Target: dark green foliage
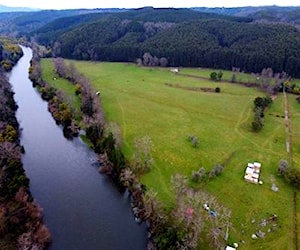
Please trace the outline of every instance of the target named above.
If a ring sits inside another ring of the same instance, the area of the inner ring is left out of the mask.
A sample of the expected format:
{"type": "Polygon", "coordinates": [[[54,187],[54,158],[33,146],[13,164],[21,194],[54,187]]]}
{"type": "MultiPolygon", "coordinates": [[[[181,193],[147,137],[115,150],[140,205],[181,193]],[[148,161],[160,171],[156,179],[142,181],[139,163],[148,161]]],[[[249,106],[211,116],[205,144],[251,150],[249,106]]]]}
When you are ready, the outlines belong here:
{"type": "Polygon", "coordinates": [[[294,168],[288,168],[284,175],[284,176],[289,183],[296,188],[300,189],[300,171],[298,169],[294,168]]]}
{"type": "Polygon", "coordinates": [[[221,91],[220,87],[216,87],[215,90],[216,93],[220,93],[221,91]]]}
{"type": "Polygon", "coordinates": [[[252,128],[254,132],[258,132],[262,129],[263,125],[262,121],[259,119],[255,119],[252,123],[252,128]]]}
{"type": "Polygon", "coordinates": [[[58,20],[38,32],[41,42],[53,44],[52,50],[56,56],[61,56],[70,58],[112,61],[134,61],[148,51],[154,57],[159,58],[163,57],[167,58],[169,66],[195,66],[228,69],[236,67],[249,72],[260,72],[264,68],[272,67],[275,73],[285,71],[291,75],[296,76],[300,74],[298,69],[300,50],[297,46],[300,40],[300,32],[292,26],[273,24],[251,23],[245,19],[234,20],[232,17],[226,16],[207,14],[184,9],[160,9],[146,8],[119,13],[101,15],[97,16],[81,17],[84,24],[76,26],[74,17],[62,19],[67,23],[66,29],[62,27],[58,20]]]}
{"type": "Polygon", "coordinates": [[[279,162],[279,165],[277,171],[279,175],[284,177],[287,182],[289,183],[294,187],[298,189],[300,189],[300,170],[295,168],[292,168],[288,166],[288,162],[285,160],[281,159],[279,162]]]}
{"type": "Polygon", "coordinates": [[[165,222],[157,228],[157,230],[155,233],[154,237],[154,241],[156,245],[157,249],[166,249],[175,250],[177,249],[176,246],[179,242],[181,242],[182,237],[180,229],[176,228],[169,222],[165,222]]]}
{"type": "Polygon", "coordinates": [[[267,107],[271,105],[273,101],[272,100],[270,96],[265,96],[267,97],[256,97],[254,101],[254,119],[251,125],[252,125],[252,129],[254,132],[258,132],[262,129],[263,125],[264,112],[267,107]]]}
{"type": "Polygon", "coordinates": [[[273,102],[270,96],[265,96],[267,97],[256,97],[254,101],[254,104],[255,108],[261,108],[263,110],[267,107],[273,102]]]}
{"type": "Polygon", "coordinates": [[[223,76],[223,72],[221,71],[219,71],[217,75],[217,79],[220,81],[221,80],[223,76]]]}
{"type": "Polygon", "coordinates": [[[52,99],[53,99],[54,96],[56,96],[56,89],[52,87],[43,87],[41,88],[40,89],[41,95],[44,100],[48,101],[52,99]]]}
{"type": "Polygon", "coordinates": [[[107,153],[109,159],[113,166],[114,172],[117,176],[118,177],[119,176],[121,171],[125,166],[125,159],[123,154],[120,149],[116,146],[116,142],[114,138],[112,133],[108,133],[110,134],[104,138],[102,145],[103,150],[107,153]]]}
{"type": "Polygon", "coordinates": [[[103,130],[99,125],[95,124],[90,124],[86,129],[86,134],[87,138],[91,141],[95,148],[95,150],[97,153],[101,152],[103,148],[102,147],[101,143],[99,143],[100,138],[102,138],[103,134],[103,130]]]}
{"type": "Polygon", "coordinates": [[[214,71],[215,72],[211,72],[210,77],[211,80],[216,81],[218,80],[218,74],[214,71]]]}

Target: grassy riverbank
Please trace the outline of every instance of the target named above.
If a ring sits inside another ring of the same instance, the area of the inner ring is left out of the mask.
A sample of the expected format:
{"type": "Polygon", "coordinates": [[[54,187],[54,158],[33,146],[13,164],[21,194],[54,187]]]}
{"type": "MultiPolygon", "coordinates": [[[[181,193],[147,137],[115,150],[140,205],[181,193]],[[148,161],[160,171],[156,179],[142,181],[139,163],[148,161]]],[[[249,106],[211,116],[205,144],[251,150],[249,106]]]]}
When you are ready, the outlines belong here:
{"type": "MultiPolygon", "coordinates": [[[[79,71],[90,79],[95,91],[100,91],[102,104],[105,112],[106,120],[119,123],[122,129],[123,139],[123,151],[129,160],[132,156],[134,139],[148,135],[152,139],[154,146],[154,156],[155,162],[151,172],[143,176],[142,181],[149,188],[154,190],[167,207],[172,206],[174,199],[170,186],[170,177],[176,173],[181,173],[191,178],[192,171],[198,170],[202,165],[208,172],[216,163],[225,164],[225,170],[220,176],[206,183],[198,184],[192,184],[197,188],[203,188],[215,195],[224,205],[232,210],[232,219],[233,225],[230,234],[234,241],[242,242],[241,249],[268,249],[276,247],[276,249],[293,249],[293,219],[292,210],[293,190],[281,179],[277,177],[276,173],[279,160],[288,158],[285,149],[285,141],[286,137],[284,123],[283,98],[280,94],[275,100],[273,104],[265,113],[264,129],[256,134],[251,131],[251,124],[253,117],[252,107],[255,97],[265,95],[256,89],[223,82],[214,82],[207,80],[202,80],[172,73],[168,69],[154,68],[140,68],[133,64],[113,63],[74,62],[79,71]],[[265,184],[257,185],[246,183],[243,179],[243,175],[247,162],[258,161],[262,163],[262,169],[261,178],[265,184]],[[272,214],[276,214],[278,219],[276,228],[272,228],[270,233],[266,233],[271,225],[261,226],[261,220],[269,218],[272,214]],[[187,90],[193,87],[212,88],[221,87],[221,93],[187,90]],[[265,239],[252,240],[251,235],[259,229],[266,232],[265,239]],[[197,136],[199,140],[199,148],[194,148],[188,140],[189,135],[197,136]],[[279,192],[273,192],[270,188],[274,182],[279,188],[279,192]],[[169,84],[181,87],[171,88],[169,84]]],[[[50,59],[42,60],[44,80],[65,91],[66,96],[71,99],[75,96],[73,86],[60,80],[53,80],[54,77],[50,59]]],[[[291,100],[292,123],[295,128],[293,146],[295,152],[299,151],[299,137],[297,133],[299,110],[296,101],[291,100]]],[[[197,69],[183,69],[182,73],[205,76],[209,71],[202,72],[197,69]]],[[[300,158],[298,154],[294,154],[294,163],[298,164],[300,158]]],[[[245,79],[252,76],[244,74],[245,79]]]]}

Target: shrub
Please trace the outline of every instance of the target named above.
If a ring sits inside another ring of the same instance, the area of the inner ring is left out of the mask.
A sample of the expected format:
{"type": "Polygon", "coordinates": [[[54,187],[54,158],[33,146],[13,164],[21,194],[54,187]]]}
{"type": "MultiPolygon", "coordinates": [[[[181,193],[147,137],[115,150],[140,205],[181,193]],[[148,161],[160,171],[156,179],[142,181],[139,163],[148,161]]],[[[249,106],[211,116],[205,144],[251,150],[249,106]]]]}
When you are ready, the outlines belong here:
{"type": "Polygon", "coordinates": [[[216,165],[210,170],[209,174],[209,178],[212,179],[219,175],[223,172],[224,168],[222,165],[218,164],[216,165]]]}
{"type": "Polygon", "coordinates": [[[220,87],[216,87],[215,90],[216,93],[220,93],[221,91],[220,87]]]}
{"type": "Polygon", "coordinates": [[[192,144],[193,147],[196,148],[199,146],[199,141],[197,137],[198,136],[190,135],[189,135],[188,139],[192,144]]]}
{"type": "Polygon", "coordinates": [[[80,84],[76,84],[75,87],[75,94],[77,95],[81,94],[81,88],[80,84]]]}
{"type": "Polygon", "coordinates": [[[288,182],[296,188],[300,189],[300,171],[298,169],[292,168],[288,168],[284,175],[288,182]]]}
{"type": "Polygon", "coordinates": [[[206,175],[206,171],[204,167],[199,168],[197,171],[193,171],[192,174],[192,181],[197,182],[199,182],[205,179],[207,174],[206,175]]]}
{"type": "Polygon", "coordinates": [[[216,81],[217,81],[218,77],[218,74],[215,72],[211,72],[210,77],[211,80],[216,81]]]}
{"type": "Polygon", "coordinates": [[[281,159],[279,162],[278,170],[278,174],[282,176],[285,175],[286,171],[287,173],[288,167],[288,162],[285,160],[281,159]]]}

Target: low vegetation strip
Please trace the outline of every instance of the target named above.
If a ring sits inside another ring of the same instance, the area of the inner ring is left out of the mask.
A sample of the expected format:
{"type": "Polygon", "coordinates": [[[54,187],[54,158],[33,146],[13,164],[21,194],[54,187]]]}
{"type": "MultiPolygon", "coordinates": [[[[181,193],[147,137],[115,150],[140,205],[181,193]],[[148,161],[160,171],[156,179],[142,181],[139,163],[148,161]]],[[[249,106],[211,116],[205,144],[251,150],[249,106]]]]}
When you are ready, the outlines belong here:
{"type": "Polygon", "coordinates": [[[299,250],[299,239],[298,234],[299,236],[298,218],[297,206],[298,202],[298,195],[297,191],[294,191],[293,198],[293,202],[294,210],[293,208],[294,224],[294,248],[295,250],[299,250]]]}
{"type": "Polygon", "coordinates": [[[165,83],[165,85],[169,87],[178,88],[186,90],[195,91],[212,92],[220,92],[220,88],[218,87],[215,88],[215,89],[208,87],[194,87],[184,86],[179,84],[165,83]]]}

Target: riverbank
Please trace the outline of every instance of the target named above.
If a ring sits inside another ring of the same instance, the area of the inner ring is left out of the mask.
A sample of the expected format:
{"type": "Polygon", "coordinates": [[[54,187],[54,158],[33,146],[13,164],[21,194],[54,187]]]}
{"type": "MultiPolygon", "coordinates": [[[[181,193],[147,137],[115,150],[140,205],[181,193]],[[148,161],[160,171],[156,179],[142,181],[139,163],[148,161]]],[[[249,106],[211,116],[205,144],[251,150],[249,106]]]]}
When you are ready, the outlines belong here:
{"type": "Polygon", "coordinates": [[[135,222],[130,209],[130,203],[126,194],[120,192],[108,176],[98,174],[94,164],[97,160],[97,155],[84,144],[79,138],[67,139],[62,135],[62,127],[57,125],[48,110],[48,103],[42,100],[39,93],[32,86],[32,82],[27,78],[28,74],[29,62],[32,57],[32,49],[24,48],[25,58],[14,79],[17,99],[20,103],[18,117],[22,122],[23,132],[22,143],[26,149],[26,154],[24,158],[24,166],[31,180],[31,186],[32,194],[38,199],[44,210],[45,221],[52,234],[52,243],[48,249],[54,250],[67,249],[129,249],[146,249],[147,235],[144,224],[139,225],[135,222]]]}
{"type": "MultiPolygon", "coordinates": [[[[14,99],[14,93],[8,80],[6,75],[1,74],[0,81],[0,173],[0,235],[1,239],[0,244],[0,249],[44,249],[50,241],[51,237],[49,231],[43,223],[42,209],[34,200],[29,189],[29,180],[25,173],[22,162],[22,153],[24,149],[20,144],[21,131],[16,117],[16,113],[18,106],[14,99]]],[[[16,49],[17,45],[11,44],[5,44],[6,47],[12,48],[13,56],[6,54],[10,59],[4,59],[3,67],[5,71],[10,70],[23,55],[21,48],[16,49]]]]}

